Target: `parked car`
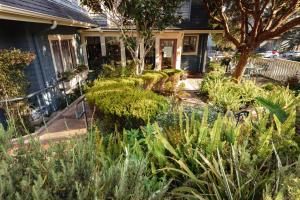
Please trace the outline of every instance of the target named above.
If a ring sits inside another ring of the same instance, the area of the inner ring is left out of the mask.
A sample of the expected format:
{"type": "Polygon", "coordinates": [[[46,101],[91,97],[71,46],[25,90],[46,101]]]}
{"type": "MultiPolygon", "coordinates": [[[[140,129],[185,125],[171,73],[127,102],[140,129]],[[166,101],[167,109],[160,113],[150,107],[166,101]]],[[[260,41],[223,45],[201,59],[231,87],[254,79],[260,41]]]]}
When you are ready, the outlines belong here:
{"type": "Polygon", "coordinates": [[[266,58],[278,58],[279,56],[279,52],[276,50],[272,50],[274,51],[267,51],[259,54],[263,57],[266,58]]]}
{"type": "Polygon", "coordinates": [[[300,57],[300,51],[290,51],[283,53],[283,57],[288,58],[300,57]]]}

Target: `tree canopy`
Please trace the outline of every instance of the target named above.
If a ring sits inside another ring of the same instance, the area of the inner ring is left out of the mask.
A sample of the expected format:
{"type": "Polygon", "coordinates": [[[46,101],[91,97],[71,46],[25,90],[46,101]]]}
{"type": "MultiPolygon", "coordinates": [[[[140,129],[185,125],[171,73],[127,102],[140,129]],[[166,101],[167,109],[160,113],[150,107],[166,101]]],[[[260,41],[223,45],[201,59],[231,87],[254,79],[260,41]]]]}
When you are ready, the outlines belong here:
{"type": "Polygon", "coordinates": [[[81,0],[82,4],[88,7],[95,13],[105,13],[107,17],[122,33],[122,38],[133,58],[134,62],[142,68],[139,71],[143,70],[144,60],[145,57],[152,47],[154,42],[154,32],[163,30],[169,26],[177,22],[181,17],[175,14],[178,8],[184,0],[81,0]],[[140,55],[141,48],[141,44],[143,44],[144,51],[143,55],[140,55]]]}
{"type": "Polygon", "coordinates": [[[235,71],[234,76],[237,82],[240,82],[248,59],[251,53],[263,42],[279,36],[300,24],[300,18],[297,14],[300,10],[300,0],[204,0],[211,19],[214,24],[221,26],[224,30],[224,34],[227,39],[234,44],[241,54],[240,59],[235,71]]]}

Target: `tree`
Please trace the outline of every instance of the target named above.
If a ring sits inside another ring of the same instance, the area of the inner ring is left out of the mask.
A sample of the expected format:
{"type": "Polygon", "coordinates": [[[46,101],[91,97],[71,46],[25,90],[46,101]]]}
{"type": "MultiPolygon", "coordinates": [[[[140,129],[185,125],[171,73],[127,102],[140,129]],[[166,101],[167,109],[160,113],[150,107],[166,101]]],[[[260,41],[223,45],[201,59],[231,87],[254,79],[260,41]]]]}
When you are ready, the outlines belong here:
{"type": "Polygon", "coordinates": [[[145,57],[150,51],[154,44],[154,31],[161,31],[180,20],[180,16],[176,15],[176,12],[178,8],[184,0],[81,0],[82,4],[88,7],[92,11],[96,13],[105,13],[107,17],[120,31],[124,42],[133,59],[134,63],[137,67],[136,73],[139,74],[144,70],[145,61],[145,57]]]}
{"type": "Polygon", "coordinates": [[[284,46],[286,50],[292,50],[296,48],[294,47],[299,48],[300,44],[300,27],[297,27],[287,32],[283,35],[282,40],[284,42],[286,42],[285,46],[284,46]]]}
{"type": "Polygon", "coordinates": [[[234,80],[239,84],[245,71],[245,67],[252,52],[263,42],[279,36],[300,24],[300,17],[296,15],[300,10],[300,0],[204,0],[211,19],[214,23],[220,26],[224,29],[224,36],[235,45],[240,54],[240,58],[237,64],[236,69],[233,75],[234,80]]]}

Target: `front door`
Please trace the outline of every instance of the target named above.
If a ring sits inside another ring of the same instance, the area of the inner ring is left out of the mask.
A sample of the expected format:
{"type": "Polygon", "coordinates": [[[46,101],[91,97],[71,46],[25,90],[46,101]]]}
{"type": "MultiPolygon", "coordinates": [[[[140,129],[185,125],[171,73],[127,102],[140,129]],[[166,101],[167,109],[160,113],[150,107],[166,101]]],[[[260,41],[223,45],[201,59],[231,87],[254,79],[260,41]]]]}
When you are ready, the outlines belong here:
{"type": "Polygon", "coordinates": [[[163,69],[172,68],[176,68],[176,52],[177,40],[175,39],[161,39],[160,42],[161,63],[161,68],[163,69]]]}

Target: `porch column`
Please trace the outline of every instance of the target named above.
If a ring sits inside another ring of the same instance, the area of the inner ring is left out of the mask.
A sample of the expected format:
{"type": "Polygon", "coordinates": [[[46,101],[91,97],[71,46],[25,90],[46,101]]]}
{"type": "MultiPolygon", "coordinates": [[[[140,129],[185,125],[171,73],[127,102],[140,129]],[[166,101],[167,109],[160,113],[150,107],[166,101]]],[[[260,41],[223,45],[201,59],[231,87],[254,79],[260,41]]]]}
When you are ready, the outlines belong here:
{"type": "Polygon", "coordinates": [[[120,42],[121,54],[121,63],[122,67],[125,67],[126,65],[126,54],[124,41],[120,38],[119,37],[120,42]]]}
{"type": "Polygon", "coordinates": [[[100,37],[101,47],[102,56],[105,57],[106,55],[106,47],[105,40],[105,36],[98,36],[100,37]]]}
{"type": "Polygon", "coordinates": [[[181,68],[181,61],[183,46],[182,47],[183,43],[183,40],[184,34],[182,31],[182,34],[181,32],[177,38],[177,44],[176,59],[176,69],[180,70],[181,68]]]}
{"type": "Polygon", "coordinates": [[[87,49],[87,43],[86,36],[85,38],[82,34],[81,36],[81,45],[84,61],[84,65],[87,66],[88,66],[88,62],[87,51],[86,47],[87,49]]]}
{"type": "Polygon", "coordinates": [[[159,71],[160,69],[161,71],[161,65],[160,50],[160,37],[158,36],[156,36],[155,41],[155,70],[159,71]]]}

